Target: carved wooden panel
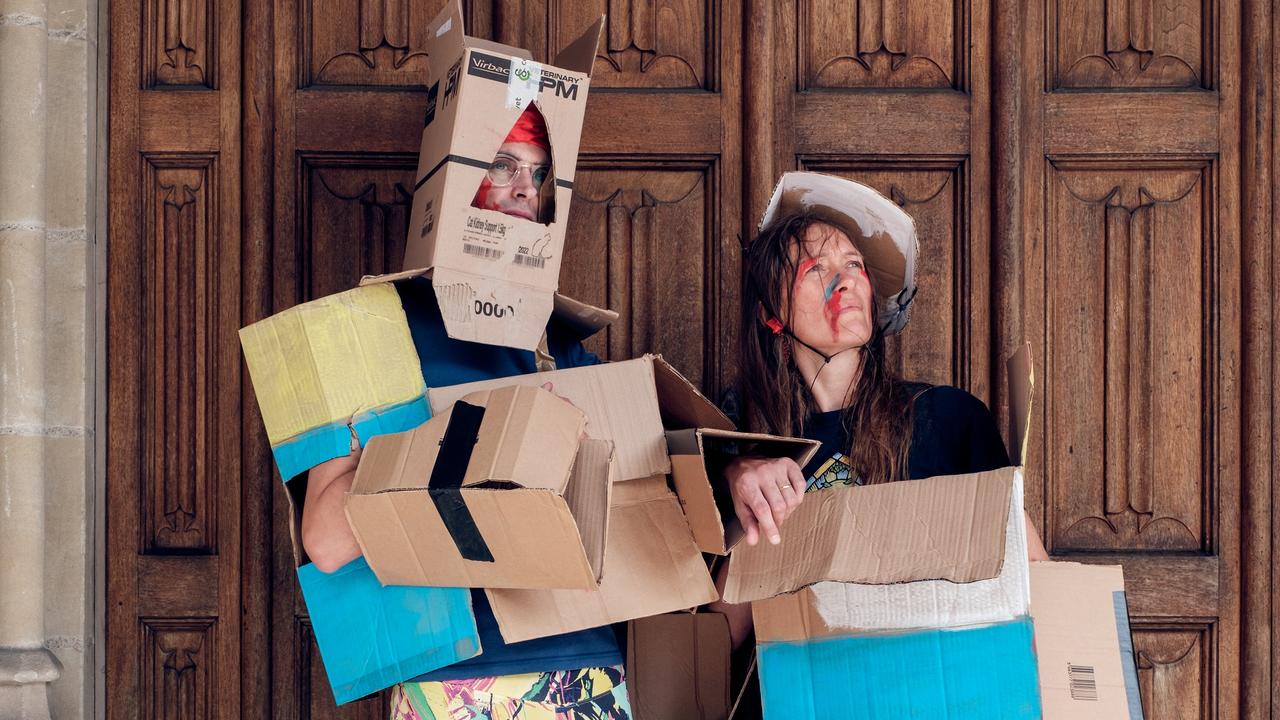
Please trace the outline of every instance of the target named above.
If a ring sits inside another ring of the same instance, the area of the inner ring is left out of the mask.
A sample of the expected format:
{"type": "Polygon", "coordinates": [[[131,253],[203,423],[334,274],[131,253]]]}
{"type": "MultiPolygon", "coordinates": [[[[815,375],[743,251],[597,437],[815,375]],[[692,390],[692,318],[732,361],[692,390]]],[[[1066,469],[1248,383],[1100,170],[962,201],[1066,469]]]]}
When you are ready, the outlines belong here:
{"type": "Polygon", "coordinates": [[[211,618],[156,619],[141,618],[142,640],[142,694],[141,701],[142,717],[146,720],[205,720],[218,716],[217,708],[223,700],[215,694],[218,669],[215,665],[215,620],[211,618]]]}
{"type": "Polygon", "coordinates": [[[145,156],[143,180],[143,307],[144,405],[137,427],[143,449],[141,545],[147,553],[210,553],[216,551],[216,517],[212,479],[217,477],[218,455],[216,450],[218,354],[219,343],[235,341],[219,334],[221,305],[217,302],[219,262],[215,219],[217,215],[217,167],[214,155],[176,154],[145,156]]]}
{"type": "Polygon", "coordinates": [[[294,686],[298,691],[295,697],[296,706],[292,716],[298,720],[384,720],[391,716],[389,703],[391,694],[389,690],[349,703],[340,708],[336,707],[309,617],[301,616],[294,618],[294,686]]]}
{"type": "Polygon", "coordinates": [[[428,25],[443,5],[443,0],[299,0],[299,88],[316,85],[359,86],[423,86],[427,83],[428,61],[426,51],[428,25]]]}
{"type": "Polygon", "coordinates": [[[968,38],[958,38],[957,29],[967,27],[967,22],[960,14],[967,11],[968,4],[958,5],[951,0],[859,0],[853,3],[834,0],[801,0],[797,3],[799,36],[797,41],[799,89],[826,88],[964,88],[965,55],[956,49],[968,47],[968,38]]]}
{"type": "Polygon", "coordinates": [[[804,168],[842,176],[872,186],[905,209],[916,220],[920,249],[917,264],[917,294],[905,332],[887,339],[887,354],[890,365],[900,377],[937,384],[962,384],[969,337],[968,319],[972,310],[965,290],[969,247],[965,218],[964,165],[959,161],[944,161],[897,163],[886,161],[829,164],[818,161],[805,161],[804,168]]]}
{"type": "Polygon", "coordinates": [[[305,299],[316,298],[354,288],[362,276],[398,270],[403,257],[412,200],[413,174],[416,168],[416,158],[407,156],[304,156],[300,159],[299,244],[305,299]]]}
{"type": "Polygon", "coordinates": [[[1181,624],[1165,626],[1134,627],[1133,637],[1140,691],[1146,720],[1197,720],[1213,717],[1212,704],[1213,664],[1210,626],[1181,624]]]}
{"type": "Polygon", "coordinates": [[[213,0],[143,0],[142,7],[143,88],[200,86],[216,90],[217,28],[217,3],[213,0]]]}
{"type": "Polygon", "coordinates": [[[560,280],[561,293],[593,304],[606,306],[620,313],[619,320],[587,343],[588,349],[610,359],[628,359],[647,352],[661,353],[696,385],[703,384],[709,313],[706,288],[717,288],[716,225],[709,196],[710,163],[698,161],[675,164],[642,159],[615,160],[584,158],[579,164],[566,241],[566,257],[560,280]]]}
{"type": "Polygon", "coordinates": [[[1055,89],[1103,88],[1213,88],[1213,9],[1209,1],[1187,2],[1175,0],[1052,0],[1048,10],[1049,85],[1055,89]]]}
{"type": "Polygon", "coordinates": [[[592,87],[655,88],[715,88],[714,63],[708,52],[719,30],[705,0],[657,0],[650,2],[635,0],[597,0],[593,2],[571,2],[556,0],[549,4],[549,46],[557,52],[565,47],[602,14],[608,15],[606,29],[593,71],[592,87]]]}
{"type": "Polygon", "coordinates": [[[1206,550],[1212,547],[1204,518],[1209,514],[1214,478],[1210,456],[1214,433],[1215,317],[1212,288],[1217,286],[1210,164],[1200,160],[1124,164],[1116,161],[1052,163],[1047,180],[1049,202],[1046,253],[1048,299],[1047,466],[1056,550],[1206,550]]]}

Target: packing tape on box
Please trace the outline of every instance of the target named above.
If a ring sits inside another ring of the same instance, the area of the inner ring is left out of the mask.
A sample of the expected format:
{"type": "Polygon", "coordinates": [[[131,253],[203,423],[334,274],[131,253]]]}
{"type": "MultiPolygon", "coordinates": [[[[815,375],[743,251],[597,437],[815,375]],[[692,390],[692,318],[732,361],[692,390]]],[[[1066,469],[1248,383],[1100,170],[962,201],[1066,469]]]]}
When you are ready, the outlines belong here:
{"type": "Polygon", "coordinates": [[[512,58],[507,83],[506,108],[511,109],[524,110],[537,96],[541,86],[542,76],[542,65],[532,60],[521,58],[512,58]]]}

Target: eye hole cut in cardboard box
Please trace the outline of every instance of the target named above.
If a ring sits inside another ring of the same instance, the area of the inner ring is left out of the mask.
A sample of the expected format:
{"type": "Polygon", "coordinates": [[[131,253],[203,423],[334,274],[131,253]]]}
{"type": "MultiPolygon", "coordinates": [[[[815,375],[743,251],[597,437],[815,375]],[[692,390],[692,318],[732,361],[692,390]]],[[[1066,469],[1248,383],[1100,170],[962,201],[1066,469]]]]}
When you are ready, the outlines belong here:
{"type": "Polygon", "coordinates": [[[491,588],[595,588],[603,570],[613,445],[607,440],[578,440],[587,421],[581,411],[539,387],[509,386],[470,394],[412,431],[373,438],[365,449],[344,506],[365,558],[383,584],[491,588]]]}
{"type": "Polygon", "coordinates": [[[464,35],[461,3],[450,0],[429,26],[427,52],[431,59],[431,76],[403,272],[363,279],[364,284],[429,273],[450,338],[534,350],[554,309],[564,314],[585,313],[591,317],[609,312],[571,301],[563,301],[557,291],[581,131],[592,69],[604,22],[603,16],[556,56],[552,64],[535,63],[528,51],[464,35]],[[542,184],[543,204],[555,210],[548,224],[470,205],[497,152],[518,118],[532,104],[544,118],[550,143],[552,176],[542,184]]]}
{"type": "Polygon", "coordinates": [[[724,546],[724,537],[703,537],[704,542],[696,541],[690,526],[715,527],[722,521],[714,504],[671,491],[667,478],[671,470],[666,431],[702,428],[717,431],[732,431],[732,423],[676,370],[658,356],[649,355],[633,360],[547,372],[429,390],[428,397],[435,412],[441,412],[470,393],[514,383],[536,387],[550,381],[553,391],[586,413],[588,438],[614,441],[615,478],[610,506],[603,577],[597,590],[486,590],[505,641],[514,642],[702,606],[718,597],[700,550],[724,546]]]}

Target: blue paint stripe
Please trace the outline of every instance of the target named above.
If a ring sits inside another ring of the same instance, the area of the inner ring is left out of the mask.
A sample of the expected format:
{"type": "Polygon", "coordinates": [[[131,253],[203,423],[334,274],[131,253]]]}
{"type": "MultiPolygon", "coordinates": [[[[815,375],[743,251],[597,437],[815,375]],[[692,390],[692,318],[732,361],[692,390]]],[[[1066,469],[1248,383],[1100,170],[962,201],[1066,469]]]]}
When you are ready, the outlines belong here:
{"type": "MultiPolygon", "coordinates": [[[[350,454],[350,431],[345,422],[336,422],[306,432],[291,440],[272,448],[272,452],[283,480],[287,482],[300,474],[325,461],[350,454]]],[[[425,395],[409,401],[373,410],[360,415],[353,425],[362,447],[374,436],[409,430],[421,424],[431,417],[429,405],[425,395]]]]}
{"type": "Polygon", "coordinates": [[[297,570],[316,642],[338,706],[414,677],[478,655],[481,649],[469,589],[381,585],[362,556],[332,573],[323,573],[310,563],[297,570]]]}
{"type": "Polygon", "coordinates": [[[1127,601],[1123,591],[1113,591],[1113,603],[1116,626],[1119,643],[1129,715],[1129,720],[1144,720],[1140,691],[1136,669],[1136,663],[1128,618],[1127,601]]]}
{"type": "Polygon", "coordinates": [[[896,634],[865,635],[789,643],[766,643],[759,646],[761,691],[765,718],[848,718],[858,720],[898,720],[906,717],[999,720],[1035,720],[1042,716],[1031,619],[1023,618],[1011,622],[959,630],[925,630],[896,634]]]}
{"type": "Polygon", "coordinates": [[[824,290],[824,301],[829,301],[842,277],[841,273],[837,272],[833,277],[832,280],[824,290]]]}

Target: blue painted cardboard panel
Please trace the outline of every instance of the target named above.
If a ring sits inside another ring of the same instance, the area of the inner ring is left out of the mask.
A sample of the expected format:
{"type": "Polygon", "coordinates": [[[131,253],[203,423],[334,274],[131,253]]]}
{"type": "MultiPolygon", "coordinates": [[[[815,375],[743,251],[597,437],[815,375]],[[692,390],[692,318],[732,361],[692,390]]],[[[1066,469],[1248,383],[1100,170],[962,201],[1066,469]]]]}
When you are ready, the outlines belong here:
{"type": "Polygon", "coordinates": [[[1041,717],[1041,711],[1031,619],[1025,618],[1010,622],[956,630],[927,630],[762,644],[758,649],[761,691],[765,717],[770,720],[814,718],[847,718],[851,720],[898,720],[905,718],[944,720],[1034,720],[1041,717]]]}
{"type": "Polygon", "coordinates": [[[341,705],[422,674],[480,654],[481,646],[472,609],[470,591],[463,588],[381,586],[362,556],[329,575],[308,564],[298,568],[298,576],[322,658],[337,704],[341,705]]]}
{"type": "MultiPolygon", "coordinates": [[[[344,421],[310,430],[297,437],[271,448],[282,479],[286,482],[327,460],[348,455],[351,451],[351,430],[344,421]]],[[[409,430],[427,421],[432,416],[425,395],[411,401],[368,411],[358,416],[353,424],[357,436],[362,447],[374,436],[409,430]]]]}

